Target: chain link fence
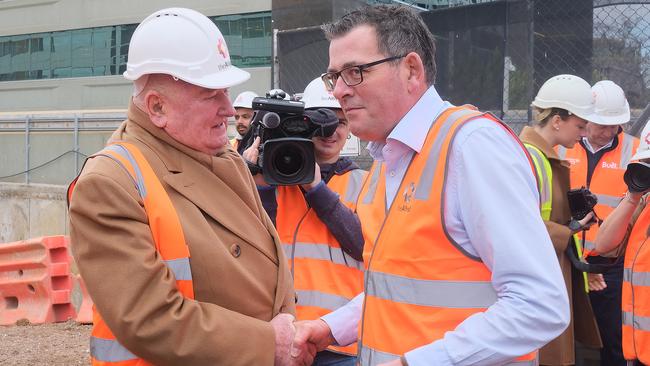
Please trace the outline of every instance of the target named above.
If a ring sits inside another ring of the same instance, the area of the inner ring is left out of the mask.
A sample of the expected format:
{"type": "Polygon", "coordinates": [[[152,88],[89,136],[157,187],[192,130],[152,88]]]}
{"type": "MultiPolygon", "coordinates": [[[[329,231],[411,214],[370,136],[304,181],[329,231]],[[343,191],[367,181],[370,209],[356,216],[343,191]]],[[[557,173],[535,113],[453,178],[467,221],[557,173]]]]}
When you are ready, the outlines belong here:
{"type": "MultiPolygon", "coordinates": [[[[605,79],[613,80],[625,90],[632,110],[633,122],[628,127],[634,132],[639,132],[650,110],[650,1],[576,0],[504,0],[500,1],[485,1],[449,2],[447,6],[431,6],[431,2],[407,1],[411,6],[429,9],[421,12],[422,18],[436,37],[438,74],[435,86],[443,98],[455,104],[473,104],[483,110],[491,111],[503,119],[517,132],[531,120],[530,104],[540,86],[549,78],[558,74],[568,73],[577,75],[592,83],[605,79]]],[[[277,32],[277,69],[280,87],[292,93],[300,92],[308,82],[326,69],[328,61],[327,50],[328,44],[318,26],[277,32]]],[[[363,163],[367,156],[361,156],[363,163]]]]}

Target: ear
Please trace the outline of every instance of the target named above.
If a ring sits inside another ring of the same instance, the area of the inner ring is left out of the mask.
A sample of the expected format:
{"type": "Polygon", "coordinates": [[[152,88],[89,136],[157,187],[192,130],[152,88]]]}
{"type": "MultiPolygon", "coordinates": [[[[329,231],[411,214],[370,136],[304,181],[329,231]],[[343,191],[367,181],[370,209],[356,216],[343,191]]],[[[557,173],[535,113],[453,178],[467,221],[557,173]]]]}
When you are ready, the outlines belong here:
{"type": "Polygon", "coordinates": [[[422,85],[426,85],[426,79],[423,62],[419,55],[415,52],[411,52],[403,59],[403,65],[404,65],[407,78],[406,80],[407,82],[409,92],[413,92],[420,89],[422,85]]]}
{"type": "Polygon", "coordinates": [[[555,114],[551,119],[549,122],[549,124],[552,128],[552,129],[556,131],[559,130],[562,119],[559,114],[555,114]]]}
{"type": "Polygon", "coordinates": [[[162,128],[166,126],[167,122],[165,110],[166,110],[165,105],[166,101],[164,96],[155,90],[151,90],[147,92],[144,98],[144,110],[149,116],[151,120],[157,127],[162,128]]]}

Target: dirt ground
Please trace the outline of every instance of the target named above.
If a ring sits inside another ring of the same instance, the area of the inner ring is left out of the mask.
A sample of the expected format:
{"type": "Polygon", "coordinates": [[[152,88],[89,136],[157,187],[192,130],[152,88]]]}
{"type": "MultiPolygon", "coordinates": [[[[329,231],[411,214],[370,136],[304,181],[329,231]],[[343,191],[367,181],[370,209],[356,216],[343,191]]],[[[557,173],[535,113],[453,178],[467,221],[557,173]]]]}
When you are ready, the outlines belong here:
{"type": "Polygon", "coordinates": [[[49,365],[55,366],[84,365],[89,365],[89,337],[92,325],[82,325],[70,320],[70,322],[36,325],[25,324],[12,326],[0,326],[0,365],[16,366],[49,365]]]}

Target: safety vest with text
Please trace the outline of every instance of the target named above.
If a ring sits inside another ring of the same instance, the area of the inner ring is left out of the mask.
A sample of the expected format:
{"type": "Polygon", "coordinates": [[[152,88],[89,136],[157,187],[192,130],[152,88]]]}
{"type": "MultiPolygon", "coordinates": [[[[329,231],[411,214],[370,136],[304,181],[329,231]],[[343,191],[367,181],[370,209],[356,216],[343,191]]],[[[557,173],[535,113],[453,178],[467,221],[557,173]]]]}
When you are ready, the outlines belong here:
{"type": "MultiPolygon", "coordinates": [[[[624,182],[623,176],[629,162],[639,144],[639,139],[622,132],[617,135],[618,141],[616,148],[603,154],[594,170],[589,184],[587,184],[588,162],[587,152],[583,146],[578,143],[571,149],[567,149],[561,146],[557,149],[560,158],[566,160],[570,163],[570,188],[586,187],[598,197],[598,202],[594,208],[594,212],[601,220],[605,219],[618,204],[628,188],[624,182]]],[[[583,233],[585,241],[583,245],[586,255],[591,255],[595,247],[594,243],[598,231],[599,225],[593,225],[583,233]]]]}
{"type": "Polygon", "coordinates": [[[625,254],[622,293],[622,337],[623,353],[626,360],[638,360],[646,365],[650,365],[650,238],[650,206],[647,205],[635,223],[629,238],[625,254]]]}
{"type": "MultiPolygon", "coordinates": [[[[293,275],[297,299],[296,308],[296,319],[301,320],[313,320],[333,311],[346,304],[354,297],[363,291],[363,262],[356,260],[343,251],[338,241],[319,218],[314,210],[309,207],[299,186],[277,186],[277,206],[276,227],[293,275]]],[[[342,203],[354,211],[358,195],[367,173],[360,169],[353,169],[341,175],[334,175],[327,184],[330,189],[338,194],[342,203]]],[[[357,351],[356,343],[345,347],[330,346],[328,350],[349,355],[356,355],[357,351]]]]}
{"type": "MultiPolygon", "coordinates": [[[[357,207],[367,241],[364,246],[364,261],[367,265],[365,283],[365,297],[361,327],[359,360],[361,365],[373,365],[394,360],[409,351],[443,338],[445,333],[453,330],[463,321],[474,314],[485,311],[498,300],[491,281],[491,271],[480,259],[468,253],[449,238],[444,223],[444,196],[449,150],[458,129],[468,121],[478,118],[487,118],[499,124],[519,141],[510,129],[491,115],[462,106],[449,108],[439,116],[430,129],[421,152],[414,155],[390,207],[386,207],[384,165],[376,162],[370,172],[370,178],[362,190],[357,207]]],[[[537,365],[537,351],[512,360],[511,365],[537,365]]]]}
{"type": "MultiPolygon", "coordinates": [[[[144,156],[137,147],[132,144],[124,142],[120,142],[110,145],[93,156],[105,156],[111,158],[130,174],[140,196],[143,201],[156,250],[169,269],[175,275],[177,288],[186,298],[193,299],[194,295],[190,263],[190,253],[185,241],[184,235],[178,215],[167,193],[144,156]]],[[[119,343],[94,306],[93,309],[93,324],[90,343],[90,352],[93,366],[139,366],[150,365],[145,360],[140,359],[119,343]]],[[[71,184],[68,190],[68,200],[72,199],[77,178],[71,184]]]]}

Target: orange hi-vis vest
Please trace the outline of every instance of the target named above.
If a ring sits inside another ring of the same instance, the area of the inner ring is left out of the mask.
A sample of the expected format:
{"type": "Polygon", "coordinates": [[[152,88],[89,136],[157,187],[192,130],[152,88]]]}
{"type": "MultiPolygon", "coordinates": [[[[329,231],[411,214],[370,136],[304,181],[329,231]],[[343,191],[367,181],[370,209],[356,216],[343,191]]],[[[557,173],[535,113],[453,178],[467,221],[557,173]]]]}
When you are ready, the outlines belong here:
{"type": "MultiPolygon", "coordinates": [[[[129,173],[143,201],[156,250],[169,269],[175,275],[177,288],[186,298],[193,299],[194,295],[190,263],[190,254],[177,213],[167,193],[151,167],[138,148],[132,144],[125,142],[119,142],[108,146],[93,156],[105,156],[111,158],[129,173]]],[[[93,306],[93,326],[90,343],[90,352],[93,366],[139,366],[150,365],[145,361],[140,359],[119,343],[98,312],[93,306]]],[[[73,191],[76,183],[76,178],[68,188],[68,197],[70,201],[73,197],[73,191]]]]}
{"type": "Polygon", "coordinates": [[[231,145],[235,150],[237,150],[239,145],[241,141],[242,140],[240,140],[236,138],[233,138],[229,141],[231,145]]]}
{"type": "MultiPolygon", "coordinates": [[[[443,338],[444,334],[455,329],[459,324],[472,315],[486,310],[497,301],[497,294],[491,283],[491,272],[482,261],[466,252],[447,235],[444,220],[444,194],[449,150],[458,129],[468,121],[478,118],[487,118],[500,124],[518,141],[516,135],[495,117],[463,106],[447,108],[433,124],[420,153],[414,155],[390,208],[386,206],[384,164],[375,163],[371,169],[369,182],[364,184],[357,207],[367,241],[364,246],[364,261],[367,266],[365,280],[365,298],[361,327],[359,360],[361,365],[373,365],[394,360],[409,351],[443,338]]],[[[537,365],[537,351],[512,360],[512,365],[537,365]]]]}
{"type": "Polygon", "coordinates": [[[630,235],[625,253],[624,270],[622,290],[622,337],[623,353],[626,360],[638,360],[646,365],[650,365],[650,238],[650,206],[646,206],[636,222],[630,235]]]}
{"type": "MultiPolygon", "coordinates": [[[[363,291],[363,263],[354,259],[344,252],[337,240],[306,202],[302,192],[298,186],[278,186],[277,191],[277,207],[276,225],[278,233],[290,265],[297,297],[296,316],[298,320],[313,320],[331,312],[346,304],[354,297],[363,291]]],[[[330,189],[339,194],[342,203],[354,211],[358,195],[367,173],[360,169],[355,169],[340,175],[334,175],[327,184],[330,189]]],[[[345,347],[331,346],[327,350],[350,355],[356,355],[357,351],[356,343],[345,347]]]]}
{"type": "MultiPolygon", "coordinates": [[[[627,190],[623,177],[626,168],[639,144],[639,140],[622,132],[618,135],[618,146],[613,150],[604,153],[593,172],[590,184],[587,186],[588,160],[586,151],[579,143],[569,150],[561,146],[557,149],[560,159],[566,159],[570,164],[570,188],[586,187],[599,198],[594,210],[597,216],[603,221],[611,213],[621,200],[627,190]]],[[[598,230],[598,225],[593,225],[584,232],[584,246],[586,256],[595,249],[595,240],[598,230]]]]}

